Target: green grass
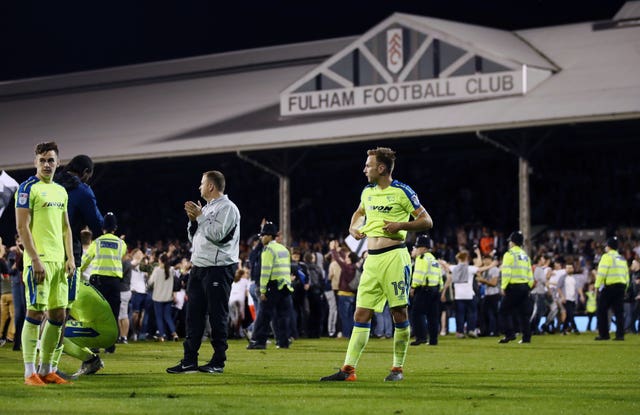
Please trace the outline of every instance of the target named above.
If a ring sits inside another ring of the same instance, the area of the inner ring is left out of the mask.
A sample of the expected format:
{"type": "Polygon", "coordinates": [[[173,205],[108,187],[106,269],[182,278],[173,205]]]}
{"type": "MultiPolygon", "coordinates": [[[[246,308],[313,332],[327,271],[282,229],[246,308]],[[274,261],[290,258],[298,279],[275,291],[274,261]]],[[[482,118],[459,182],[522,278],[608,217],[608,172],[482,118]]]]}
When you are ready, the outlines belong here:
{"type": "MultiPolygon", "coordinates": [[[[541,414],[550,413],[583,414],[640,414],[640,336],[629,334],[624,342],[595,342],[589,333],[578,336],[536,336],[530,345],[508,344],[499,346],[495,338],[469,339],[459,340],[449,336],[442,338],[438,347],[410,347],[403,382],[387,383],[382,382],[391,365],[392,340],[371,339],[358,367],[358,381],[354,383],[319,383],[318,378],[331,373],[342,363],[347,343],[344,339],[297,340],[289,350],[245,350],[246,341],[234,340],[230,342],[227,366],[223,375],[198,374],[169,375],[163,370],[179,361],[182,351],[181,343],[142,342],[119,346],[116,354],[103,356],[106,367],[95,375],[82,377],[72,385],[50,385],[40,388],[23,386],[22,354],[12,351],[8,345],[0,349],[0,414],[62,413],[67,414],[180,414],[195,413],[220,414],[280,414],[297,413],[338,414],[541,414]]],[[[65,355],[60,368],[71,373],[79,367],[79,363],[65,355]]],[[[201,364],[209,358],[210,344],[204,343],[201,364]]]]}

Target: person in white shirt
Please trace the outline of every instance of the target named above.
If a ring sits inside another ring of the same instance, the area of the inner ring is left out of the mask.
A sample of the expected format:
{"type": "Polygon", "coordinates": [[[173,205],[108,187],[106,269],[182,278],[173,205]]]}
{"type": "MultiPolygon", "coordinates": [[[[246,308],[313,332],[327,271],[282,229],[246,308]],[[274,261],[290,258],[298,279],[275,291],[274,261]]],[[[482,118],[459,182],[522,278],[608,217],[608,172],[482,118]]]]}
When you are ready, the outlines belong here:
{"type": "Polygon", "coordinates": [[[456,321],[456,338],[465,338],[464,330],[465,322],[467,335],[474,338],[478,338],[477,321],[477,298],[474,289],[474,281],[476,274],[486,271],[496,265],[492,263],[486,266],[482,266],[480,251],[476,247],[476,255],[474,259],[475,265],[469,265],[469,253],[465,251],[460,252],[456,255],[457,265],[449,266],[446,262],[442,261],[444,269],[452,275],[452,278],[447,280],[444,290],[448,289],[448,284],[453,283],[454,289],[454,293],[456,321]]]}
{"type": "Polygon", "coordinates": [[[549,313],[547,315],[545,324],[543,326],[548,333],[555,333],[555,328],[559,328],[564,322],[566,317],[566,311],[558,293],[558,283],[561,278],[566,275],[566,270],[564,269],[565,261],[563,257],[557,257],[553,263],[553,269],[549,270],[547,276],[547,291],[550,297],[549,313]],[[558,320],[556,325],[554,325],[556,318],[558,320]]]}
{"type": "Polygon", "coordinates": [[[234,281],[231,286],[229,301],[229,323],[232,331],[230,337],[240,338],[243,337],[242,323],[245,317],[245,305],[250,283],[247,270],[244,268],[240,268],[235,272],[234,281]]]}
{"type": "Polygon", "coordinates": [[[573,264],[566,264],[566,273],[557,281],[558,293],[560,301],[564,306],[566,314],[562,330],[562,334],[566,335],[569,328],[576,334],[580,334],[574,319],[577,301],[585,302],[585,298],[582,287],[578,283],[578,279],[574,273],[574,268],[573,264]]]}

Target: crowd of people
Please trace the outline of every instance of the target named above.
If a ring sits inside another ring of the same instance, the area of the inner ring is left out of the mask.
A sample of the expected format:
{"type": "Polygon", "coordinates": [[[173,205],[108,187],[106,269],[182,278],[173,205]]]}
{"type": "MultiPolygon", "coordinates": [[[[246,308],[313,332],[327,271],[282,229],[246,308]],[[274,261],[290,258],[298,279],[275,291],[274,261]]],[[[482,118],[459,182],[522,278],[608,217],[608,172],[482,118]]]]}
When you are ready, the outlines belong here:
{"type": "Polygon", "coordinates": [[[623,340],[625,332],[638,333],[640,294],[640,237],[632,230],[621,230],[606,240],[579,240],[570,232],[546,232],[533,239],[532,261],[523,249],[524,235],[515,231],[506,238],[502,232],[474,225],[445,230],[432,239],[423,233],[432,227],[431,218],[410,187],[392,179],[394,152],[384,147],[369,151],[364,171],[369,181],[348,231],[353,242],[368,237],[367,249],[352,249],[345,239],[299,240],[285,248],[276,224],[263,220],[259,235],[240,241],[240,211],[224,193],[225,177],[220,171],[203,172],[200,191],[206,203],[187,201],[184,207],[188,219],[187,240],[146,242],[126,241],[125,235],[117,235],[117,220],[113,212],[102,216],[87,182],[93,167],[87,156],[76,157],[62,172],[70,177],[53,179],[58,160],[56,143],[43,143],[36,148],[37,175],[22,183],[16,197],[18,235],[9,249],[0,242],[0,269],[2,280],[1,346],[8,342],[24,353],[26,385],[69,382],[56,368],[63,350],[83,361],[78,374],[94,373],[102,367],[97,348],[113,354],[116,344],[152,339],[159,342],[184,340],[184,357],[177,366],[167,368],[168,373],[202,372],[223,373],[229,337],[247,337],[249,349],[265,349],[272,335],[278,348],[289,348],[297,338],[342,337],[350,339],[345,362],[339,372],[321,379],[331,381],[355,380],[355,368],[369,337],[394,338],[394,361],[388,381],[402,380],[402,368],[411,331],[416,338],[410,345],[438,345],[437,337],[453,332],[451,317],[455,317],[455,338],[504,335],[500,344],[514,340],[516,331],[523,333],[522,343],[530,343],[532,334],[579,333],[575,315],[588,315],[587,331],[597,311],[599,340],[609,339],[609,305],[613,309],[617,340],[623,340]],[[208,364],[198,366],[199,346],[208,337],[214,352],[208,364]],[[110,327],[94,327],[85,306],[96,310],[95,315],[109,314],[110,327]],[[92,306],[82,305],[94,291],[101,294],[92,306]],[[51,234],[29,225],[33,219],[40,228],[54,224],[51,234]],[[80,340],[83,336],[101,339],[93,344],[80,340]],[[44,206],[56,209],[53,213],[41,212],[44,206]],[[419,236],[406,238],[409,230],[419,236]],[[58,199],[35,203],[46,197],[58,199]],[[41,365],[35,367],[38,352],[41,365]],[[60,235],[54,242],[50,234],[60,235]]]}
{"type": "MultiPolygon", "coordinates": [[[[121,297],[131,299],[122,305],[128,311],[119,317],[121,329],[117,343],[142,340],[174,340],[185,336],[186,287],[191,266],[189,241],[174,240],[147,242],[135,241],[124,258],[125,282],[129,279],[129,289],[121,291],[121,297]],[[172,293],[163,299],[153,298],[155,280],[162,281],[168,268],[172,293]],[[164,319],[159,323],[156,314],[164,319]]],[[[356,256],[342,240],[310,241],[294,241],[290,249],[292,256],[292,294],[291,338],[348,337],[353,323],[354,297],[356,290],[348,285],[362,269],[363,258],[356,256]]],[[[535,304],[532,322],[533,334],[578,333],[573,317],[588,316],[587,330],[594,330],[596,292],[595,281],[598,261],[604,252],[603,241],[579,240],[567,235],[555,238],[556,232],[546,232],[533,241],[534,249],[533,261],[536,284],[531,293],[535,304]],[[567,285],[567,279],[576,281],[567,285]]],[[[433,254],[437,259],[454,264],[461,258],[481,266],[471,269],[476,276],[471,300],[456,299],[456,284],[452,283],[442,295],[442,313],[439,334],[446,335],[450,333],[449,322],[451,317],[456,318],[456,328],[452,334],[458,337],[497,336],[502,332],[498,313],[499,289],[491,281],[499,276],[499,259],[505,248],[501,236],[489,241],[483,241],[483,235],[500,235],[469,227],[457,233],[461,236],[455,244],[434,240],[433,254]],[[466,315],[466,327],[460,327],[458,320],[464,322],[460,314],[466,315]]],[[[24,318],[24,288],[20,289],[22,268],[20,242],[18,237],[14,244],[0,246],[0,266],[2,270],[2,344],[8,342],[19,351],[21,322],[24,318]]],[[[251,270],[260,266],[250,260],[252,251],[261,245],[257,234],[241,244],[241,264],[232,285],[230,324],[232,338],[243,338],[251,335],[251,326],[260,297],[250,295],[259,284],[259,274],[251,270]]],[[[637,334],[640,315],[640,238],[627,231],[622,231],[619,251],[629,263],[631,282],[625,295],[625,332],[637,334]]],[[[377,338],[390,338],[393,334],[387,307],[383,312],[375,314],[372,335],[377,338]]]]}

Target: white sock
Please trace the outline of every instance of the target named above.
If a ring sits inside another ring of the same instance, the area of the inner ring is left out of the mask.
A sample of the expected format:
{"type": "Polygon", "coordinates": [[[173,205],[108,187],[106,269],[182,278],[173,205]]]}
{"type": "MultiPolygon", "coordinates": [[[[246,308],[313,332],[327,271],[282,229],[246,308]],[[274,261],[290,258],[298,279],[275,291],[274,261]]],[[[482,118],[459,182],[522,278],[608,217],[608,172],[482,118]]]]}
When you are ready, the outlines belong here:
{"type": "Polygon", "coordinates": [[[25,378],[27,378],[36,373],[35,363],[25,363],[25,378]]]}

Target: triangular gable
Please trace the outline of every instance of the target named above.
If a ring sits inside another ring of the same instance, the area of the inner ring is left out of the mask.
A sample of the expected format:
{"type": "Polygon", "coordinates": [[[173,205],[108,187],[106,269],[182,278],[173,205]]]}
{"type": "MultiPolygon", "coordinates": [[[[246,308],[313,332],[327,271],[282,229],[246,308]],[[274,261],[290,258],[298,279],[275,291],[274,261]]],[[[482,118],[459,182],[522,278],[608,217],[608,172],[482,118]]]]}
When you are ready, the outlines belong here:
{"type": "MultiPolygon", "coordinates": [[[[370,30],[358,39],[291,85],[281,95],[281,115],[295,115],[409,105],[432,105],[437,103],[483,99],[525,93],[551,74],[551,68],[527,68],[527,62],[520,62],[480,47],[469,41],[461,41],[455,36],[431,27],[418,16],[394,14],[370,30]]],[[[530,47],[510,33],[488,29],[486,33],[514,39],[520,48],[530,47]]]]}

